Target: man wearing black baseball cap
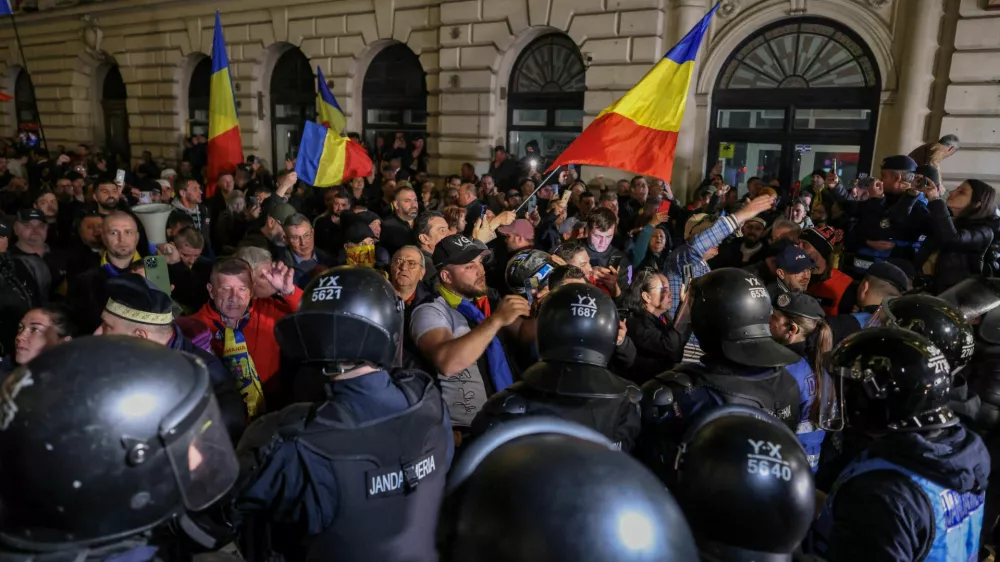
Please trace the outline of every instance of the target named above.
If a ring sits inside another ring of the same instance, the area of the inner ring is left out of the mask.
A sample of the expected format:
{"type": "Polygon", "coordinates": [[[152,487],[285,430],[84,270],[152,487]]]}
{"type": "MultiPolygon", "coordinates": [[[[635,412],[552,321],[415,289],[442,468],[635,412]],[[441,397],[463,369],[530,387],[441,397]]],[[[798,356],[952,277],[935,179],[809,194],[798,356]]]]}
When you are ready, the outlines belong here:
{"type": "Polygon", "coordinates": [[[816,264],[801,248],[793,245],[787,245],[775,257],[776,273],[777,277],[775,291],[769,287],[769,293],[773,295],[786,292],[805,292],[808,287],[812,270],[816,264]]]}
{"type": "Polygon", "coordinates": [[[434,288],[437,296],[415,308],[408,329],[410,338],[438,372],[441,389],[454,426],[467,429],[488,397],[513,383],[513,375],[498,334],[502,328],[515,335],[522,327],[522,318],[530,315],[530,306],[523,296],[509,295],[500,300],[496,291],[487,287],[483,259],[490,253],[481,243],[458,233],[442,239],[435,248],[432,258],[438,273],[438,285],[434,288]]]}
{"type": "Polygon", "coordinates": [[[799,361],[785,367],[795,379],[800,388],[801,409],[799,423],[796,433],[814,472],[818,466],[821,448],[825,432],[819,428],[818,409],[814,407],[823,374],[822,360],[832,348],[831,337],[824,337],[824,331],[828,336],[831,328],[824,322],[825,314],[818,301],[804,292],[780,293],[772,298],[773,311],[770,322],[770,328],[773,338],[800,357],[799,361]]]}
{"type": "Polygon", "coordinates": [[[65,287],[60,287],[66,278],[68,258],[61,252],[52,250],[46,243],[49,230],[47,216],[41,211],[34,208],[24,208],[19,211],[15,218],[13,230],[17,237],[17,243],[9,249],[11,256],[23,262],[32,272],[40,292],[39,295],[45,303],[56,292],[65,293],[65,287]]]}

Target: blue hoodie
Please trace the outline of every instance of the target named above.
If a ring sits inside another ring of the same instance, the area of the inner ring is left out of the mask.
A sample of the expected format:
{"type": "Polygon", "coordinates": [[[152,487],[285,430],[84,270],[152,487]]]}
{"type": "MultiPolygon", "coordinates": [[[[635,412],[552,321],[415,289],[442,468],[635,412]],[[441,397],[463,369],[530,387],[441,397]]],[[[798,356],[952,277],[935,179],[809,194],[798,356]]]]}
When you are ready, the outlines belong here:
{"type": "MultiPolygon", "coordinates": [[[[865,560],[869,562],[891,561],[938,560],[925,557],[935,539],[935,515],[926,494],[904,473],[894,470],[877,470],[860,474],[844,482],[829,500],[824,512],[832,512],[832,528],[825,531],[826,552],[819,553],[830,562],[865,560]]],[[[883,459],[955,492],[980,494],[985,490],[990,469],[989,455],[982,441],[978,436],[959,425],[939,432],[905,432],[888,434],[872,442],[866,455],[883,459]]],[[[824,516],[813,527],[814,533],[822,529],[824,516]]]]}

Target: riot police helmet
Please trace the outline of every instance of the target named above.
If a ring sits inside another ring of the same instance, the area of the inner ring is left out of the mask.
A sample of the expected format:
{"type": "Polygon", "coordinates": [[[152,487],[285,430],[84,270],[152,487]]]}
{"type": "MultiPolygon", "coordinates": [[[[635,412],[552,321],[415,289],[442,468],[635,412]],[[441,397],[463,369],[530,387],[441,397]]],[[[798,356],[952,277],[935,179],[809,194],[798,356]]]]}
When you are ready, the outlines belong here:
{"type": "Polygon", "coordinates": [[[654,561],[694,562],[698,559],[691,533],[675,501],[653,474],[631,457],[613,448],[607,439],[591,429],[563,420],[533,415],[506,423],[488,432],[469,445],[451,469],[438,535],[442,562],[476,561],[481,562],[615,562],[654,561]]]}
{"type": "Polygon", "coordinates": [[[328,269],[308,284],[304,290],[300,310],[279,320],[275,328],[276,339],[283,353],[295,360],[328,366],[340,364],[347,365],[365,363],[382,368],[391,368],[394,364],[403,339],[404,304],[391,285],[382,274],[371,268],[355,266],[342,266],[328,269]]]}
{"type": "Polygon", "coordinates": [[[922,294],[915,294],[887,298],[881,306],[872,324],[901,327],[913,331],[924,336],[943,352],[953,371],[963,367],[970,362],[975,348],[975,341],[972,328],[958,309],[941,298],[922,294]]]}
{"type": "Polygon", "coordinates": [[[238,463],[212,391],[207,365],[198,358],[142,339],[120,336],[78,339],[51,349],[9,375],[0,388],[0,445],[6,460],[0,464],[0,542],[5,550],[35,552],[84,550],[92,546],[112,544],[144,534],[159,525],[176,522],[183,528],[189,514],[206,509],[230,490],[238,475],[238,463]]]}
{"type": "Polygon", "coordinates": [[[534,291],[539,291],[547,287],[548,276],[558,264],[553,261],[551,255],[543,251],[535,249],[524,249],[516,253],[508,260],[505,273],[505,280],[510,290],[515,294],[527,297],[534,291]]]}
{"type": "Polygon", "coordinates": [[[791,560],[791,555],[806,535],[813,517],[815,500],[813,477],[807,457],[795,434],[781,422],[757,409],[740,405],[727,405],[700,416],[686,431],[677,461],[676,497],[691,527],[701,552],[713,560],[791,560]]]}
{"type": "Polygon", "coordinates": [[[753,274],[738,268],[720,268],[695,279],[692,283],[687,298],[691,299],[690,312],[692,328],[702,350],[710,356],[721,356],[736,364],[754,367],[774,367],[788,365],[801,360],[797,354],[772,339],[770,330],[771,304],[769,294],[763,283],[753,274]]]}
{"type": "Polygon", "coordinates": [[[536,344],[539,357],[542,361],[561,361],[606,367],[615,351],[619,326],[618,312],[614,301],[598,287],[584,283],[571,283],[559,287],[546,295],[541,303],[537,317],[536,344]]]}
{"type": "Polygon", "coordinates": [[[915,332],[895,327],[877,327],[859,331],[845,338],[833,351],[828,362],[828,370],[838,386],[835,393],[839,400],[838,413],[843,416],[844,425],[864,431],[886,432],[936,429],[957,425],[958,419],[948,406],[951,383],[951,368],[945,355],[930,340],[915,332]]]}
{"type": "Polygon", "coordinates": [[[979,276],[975,276],[963,280],[940,294],[939,297],[955,306],[963,315],[966,321],[974,325],[975,335],[984,342],[994,345],[1000,345],[1000,279],[986,278],[979,276]]]}

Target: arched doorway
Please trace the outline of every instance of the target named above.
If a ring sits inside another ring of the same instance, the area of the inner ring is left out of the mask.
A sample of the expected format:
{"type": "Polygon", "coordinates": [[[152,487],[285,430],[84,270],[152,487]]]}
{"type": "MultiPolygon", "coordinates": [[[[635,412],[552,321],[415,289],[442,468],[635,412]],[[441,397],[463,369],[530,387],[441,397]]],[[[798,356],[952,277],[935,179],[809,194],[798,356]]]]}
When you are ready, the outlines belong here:
{"type": "Polygon", "coordinates": [[[31,146],[36,146],[40,145],[39,136],[40,127],[35,96],[29,73],[23,69],[18,72],[15,83],[14,100],[19,142],[31,146]]]}
{"type": "Polygon", "coordinates": [[[382,136],[387,147],[391,147],[396,133],[402,133],[406,147],[411,146],[410,139],[418,135],[422,136],[426,133],[427,113],[427,99],[426,76],[418,57],[405,44],[397,43],[385,48],[374,57],[365,74],[362,93],[363,107],[363,137],[369,147],[376,147],[376,136],[382,136]]]}
{"type": "Polygon", "coordinates": [[[297,156],[300,141],[305,121],[314,120],[316,116],[315,76],[308,58],[298,48],[292,47],[279,57],[272,73],[270,86],[272,137],[272,170],[282,169],[285,158],[297,156]]]}
{"type": "Polygon", "coordinates": [[[189,82],[188,95],[188,121],[187,136],[203,135],[207,137],[208,131],[211,73],[212,64],[210,57],[204,57],[198,62],[193,71],[189,82]]]}
{"type": "Polygon", "coordinates": [[[713,96],[707,168],[722,160],[725,181],[745,192],[748,178],[777,179],[785,189],[817,169],[832,170],[849,180],[870,169],[876,129],[880,87],[875,59],[869,47],[851,30],[825,18],[804,17],[780,21],[762,29],[747,39],[731,54],[717,80],[713,96]]]}
{"type": "Polygon", "coordinates": [[[540,168],[560,154],[582,131],[586,68],[578,46],[568,37],[561,34],[550,34],[538,38],[527,46],[515,62],[509,83],[508,106],[508,152],[519,159],[524,155],[524,146],[532,140],[538,143],[541,157],[540,168]]]}
{"type": "Polygon", "coordinates": [[[109,68],[105,76],[103,83],[101,103],[104,115],[105,147],[118,166],[131,161],[131,152],[129,140],[129,123],[126,105],[127,93],[125,85],[117,65],[109,68]]]}

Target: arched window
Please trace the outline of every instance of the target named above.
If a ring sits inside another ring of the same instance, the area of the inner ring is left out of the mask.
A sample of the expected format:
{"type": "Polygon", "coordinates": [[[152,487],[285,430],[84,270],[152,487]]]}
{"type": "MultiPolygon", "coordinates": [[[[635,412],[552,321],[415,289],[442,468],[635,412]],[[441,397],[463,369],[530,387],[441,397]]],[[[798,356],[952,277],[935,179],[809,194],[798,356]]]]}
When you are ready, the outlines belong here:
{"type": "Polygon", "coordinates": [[[515,62],[510,80],[508,99],[508,150],[516,159],[524,156],[524,145],[533,141],[538,144],[541,157],[539,168],[559,155],[582,131],[586,67],[578,47],[569,37],[561,34],[550,34],[537,39],[527,46],[515,62]]]}
{"type": "Polygon", "coordinates": [[[425,134],[427,119],[427,99],[426,76],[418,57],[405,44],[397,43],[386,48],[377,54],[369,65],[364,78],[362,95],[364,112],[363,117],[364,137],[369,146],[376,147],[376,136],[382,136],[387,146],[391,147],[395,133],[402,132],[406,146],[410,147],[410,137],[425,134]]]}
{"type": "Polygon", "coordinates": [[[208,135],[208,128],[210,96],[212,58],[204,57],[196,65],[189,82],[188,103],[188,136],[208,135]]]}
{"type": "Polygon", "coordinates": [[[37,131],[39,127],[34,91],[30,77],[27,71],[21,69],[16,78],[14,97],[17,122],[19,130],[33,131],[37,131]]]}
{"type": "Polygon", "coordinates": [[[102,95],[102,106],[104,114],[105,138],[106,147],[115,165],[122,166],[130,162],[129,124],[126,106],[127,93],[125,85],[117,65],[109,68],[103,82],[102,95]]]}
{"type": "Polygon", "coordinates": [[[297,156],[300,141],[305,121],[315,120],[316,114],[315,76],[308,58],[297,48],[293,47],[280,56],[273,71],[270,85],[273,149],[271,169],[282,169],[286,157],[297,156]]]}
{"type": "Polygon", "coordinates": [[[835,22],[822,18],[808,17],[780,21],[761,30],[743,42],[731,55],[718,78],[714,92],[708,168],[722,160],[724,179],[744,191],[748,178],[777,179],[785,190],[804,178],[807,183],[812,172],[817,169],[834,170],[846,180],[853,180],[858,173],[869,171],[873,151],[880,88],[878,71],[871,51],[855,33],[835,22]]]}

